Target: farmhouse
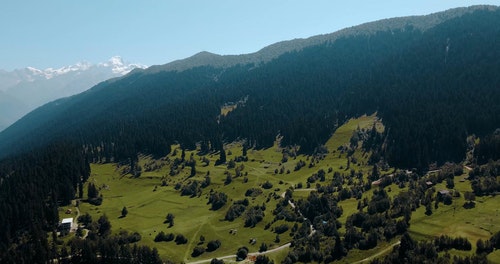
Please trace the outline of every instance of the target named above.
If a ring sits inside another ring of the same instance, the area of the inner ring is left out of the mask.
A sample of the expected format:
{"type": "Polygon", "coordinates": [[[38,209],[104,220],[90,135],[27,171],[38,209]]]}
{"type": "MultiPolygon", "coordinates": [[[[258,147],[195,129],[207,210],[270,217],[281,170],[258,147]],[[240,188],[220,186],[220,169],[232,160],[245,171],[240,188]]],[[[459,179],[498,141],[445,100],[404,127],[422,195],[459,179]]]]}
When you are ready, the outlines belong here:
{"type": "Polygon", "coordinates": [[[73,218],[64,218],[61,222],[58,229],[62,233],[66,233],[66,234],[70,232],[72,226],[73,220],[73,218]]]}
{"type": "Polygon", "coordinates": [[[448,190],[440,190],[438,193],[443,196],[446,195],[450,195],[450,191],[448,190]]]}
{"type": "Polygon", "coordinates": [[[446,196],[450,196],[451,198],[451,194],[449,190],[439,190],[437,194],[438,198],[442,199],[446,196]]]}

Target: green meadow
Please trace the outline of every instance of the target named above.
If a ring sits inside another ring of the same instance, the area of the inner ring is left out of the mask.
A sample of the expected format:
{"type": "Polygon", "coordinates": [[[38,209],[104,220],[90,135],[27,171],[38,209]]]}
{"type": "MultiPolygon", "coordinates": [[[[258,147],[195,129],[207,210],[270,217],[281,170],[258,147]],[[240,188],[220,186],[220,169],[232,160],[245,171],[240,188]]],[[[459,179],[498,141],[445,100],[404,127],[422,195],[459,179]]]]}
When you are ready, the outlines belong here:
{"type": "MultiPolygon", "coordinates": [[[[366,164],[370,153],[364,153],[358,149],[353,156],[359,161],[347,168],[347,154],[338,151],[339,147],[347,145],[354,131],[359,128],[370,129],[375,124],[379,132],[384,129],[377,117],[373,115],[353,119],[338,128],[325,145],[329,152],[321,159],[315,161],[314,166],[305,166],[297,171],[293,170],[300,159],[310,164],[312,157],[299,155],[282,163],[283,151],[277,144],[271,148],[259,150],[249,149],[247,153],[248,161],[235,163],[236,167],[240,167],[242,175],[237,177],[234,167],[229,169],[226,164],[214,166],[215,162],[219,157],[218,153],[201,156],[197,154],[197,150],[185,150],[185,160],[193,158],[196,162],[196,174],[191,176],[191,167],[180,168],[177,175],[170,176],[170,166],[175,158],[181,158],[181,146],[173,146],[171,154],[159,160],[155,160],[148,156],[140,156],[139,164],[143,169],[139,178],[123,173],[124,167],[117,164],[92,164],[90,177],[85,187],[85,199],[88,182],[94,183],[103,197],[103,203],[98,207],[82,201],[79,205],[80,214],[89,213],[95,221],[104,213],[110,220],[113,233],[118,233],[123,230],[130,232],[138,232],[142,238],[138,243],[157,248],[160,256],[178,263],[205,260],[235,254],[239,247],[244,246],[251,252],[258,252],[261,244],[266,243],[269,250],[291,242],[290,230],[279,235],[280,241],[275,243],[276,233],[272,232],[277,225],[288,224],[291,229],[293,224],[282,221],[273,222],[274,217],[272,213],[281,198],[281,194],[290,188],[294,189],[294,200],[305,199],[316,185],[307,186],[307,178],[321,169],[348,174],[351,169],[364,172],[365,176],[371,171],[372,167],[366,164]],[[234,201],[241,200],[249,198],[250,206],[265,206],[264,219],[254,227],[246,227],[242,216],[232,221],[225,220],[225,214],[234,201]],[[203,181],[208,173],[211,179],[210,185],[202,189],[201,194],[193,197],[180,195],[180,190],[175,189],[176,184],[185,185],[194,180],[203,181]],[[189,240],[186,244],[178,245],[173,241],[167,242],[154,242],[155,237],[161,230],[165,233],[182,234],[189,240]],[[210,192],[223,192],[228,196],[227,203],[221,208],[214,211],[208,201],[210,192]],[[210,240],[219,240],[222,246],[213,252],[206,252],[196,257],[191,257],[194,247],[205,247],[210,240]],[[245,197],[245,191],[251,188],[260,188],[263,192],[255,197],[245,197]],[[164,222],[168,213],[175,215],[173,227],[164,222]],[[123,206],[129,211],[126,217],[120,217],[123,206]],[[224,184],[228,173],[232,175],[232,183],[224,184]],[[265,189],[261,186],[267,181],[272,184],[272,188],[265,189]],[[144,169],[153,165],[157,166],[148,171],[144,169]],[[202,158],[206,158],[210,161],[207,166],[202,158]],[[283,166],[285,173],[277,173],[283,166]],[[249,243],[253,238],[256,243],[249,243]],[[267,224],[271,224],[269,228],[265,228],[267,224]],[[204,241],[200,241],[200,237],[204,237],[204,241]]],[[[498,224],[498,210],[496,206],[500,201],[498,197],[477,197],[475,209],[465,209],[461,206],[465,202],[463,197],[454,198],[452,205],[440,205],[430,217],[424,214],[425,208],[421,207],[413,212],[409,232],[416,240],[429,239],[442,234],[453,236],[467,236],[473,245],[473,251],[458,254],[472,254],[475,249],[475,243],[479,238],[488,239],[491,234],[500,230],[498,224]]],[[[385,253],[398,239],[391,241],[383,241],[375,248],[367,251],[353,250],[340,263],[350,263],[362,260],[380,252],[385,253]]],[[[356,212],[358,201],[352,198],[338,203],[343,209],[343,214],[339,220],[343,225],[338,231],[345,232],[344,225],[348,216],[356,212]]],[[[228,161],[242,155],[242,144],[237,142],[225,146],[228,161]]],[[[460,176],[455,178],[455,188],[461,192],[470,191],[470,182],[459,182],[460,176]]],[[[282,261],[289,250],[285,249],[267,255],[277,263],[282,261]]],[[[393,197],[403,190],[392,183],[388,195],[393,197]]],[[[489,256],[493,262],[500,260],[500,255],[494,252],[489,256]]],[[[60,218],[68,217],[65,212],[69,207],[60,208],[60,218]]],[[[362,196],[370,198],[373,191],[368,191],[362,196]]],[[[391,173],[394,168],[381,172],[382,175],[391,173]]],[[[436,189],[445,188],[444,184],[434,186],[436,189]]],[[[71,215],[76,218],[76,211],[71,215]]]]}
{"type": "MultiPolygon", "coordinates": [[[[461,197],[453,199],[452,205],[446,205],[439,203],[438,209],[433,209],[432,215],[425,215],[425,207],[422,206],[413,212],[409,230],[410,235],[417,240],[422,240],[431,239],[436,236],[445,235],[456,237],[460,236],[468,238],[472,245],[472,251],[465,251],[452,250],[451,254],[464,256],[471,255],[475,252],[477,240],[482,239],[483,241],[489,239],[492,235],[500,230],[499,220],[500,220],[499,212],[500,196],[492,196],[476,197],[476,204],[474,208],[466,209],[463,206],[465,202],[463,195],[464,191],[472,191],[469,181],[459,182],[465,175],[455,177],[455,189],[461,193],[461,197]]],[[[488,255],[488,260],[494,263],[500,263],[500,255],[495,251],[488,255]]],[[[436,190],[446,189],[444,182],[435,186],[436,190]]]]}
{"type": "MultiPolygon", "coordinates": [[[[247,153],[248,161],[235,163],[237,167],[243,165],[242,176],[236,177],[234,169],[228,169],[226,165],[213,166],[219,157],[218,153],[206,155],[210,162],[207,167],[195,150],[185,152],[185,159],[193,158],[196,162],[196,175],[190,178],[190,167],[183,168],[177,175],[170,176],[168,162],[181,157],[181,150],[179,146],[172,146],[174,151],[162,160],[154,160],[150,157],[141,156],[139,163],[143,169],[149,164],[164,164],[151,171],[143,171],[140,177],[133,177],[129,174],[122,174],[123,168],[116,164],[91,164],[92,173],[88,181],[94,183],[103,197],[103,203],[98,207],[82,201],[79,206],[81,214],[89,213],[95,220],[104,214],[109,218],[114,234],[124,230],[131,232],[138,232],[142,238],[139,243],[157,248],[161,256],[177,262],[187,262],[235,254],[239,246],[247,246],[251,252],[257,252],[262,243],[266,243],[269,249],[291,242],[290,231],[280,234],[280,243],[275,243],[276,233],[272,232],[272,228],[286,222],[278,221],[265,231],[265,225],[274,219],[272,212],[281,194],[287,189],[302,183],[304,190],[294,192],[295,199],[307,198],[310,191],[306,189],[307,178],[320,169],[331,169],[346,172],[347,160],[345,154],[339,155],[336,150],[341,145],[347,144],[354,130],[359,127],[371,127],[376,120],[376,116],[365,116],[358,119],[354,119],[339,128],[329,141],[325,144],[330,152],[323,160],[317,161],[314,167],[305,166],[300,171],[294,171],[294,167],[300,159],[309,164],[310,157],[300,155],[281,164],[283,150],[276,146],[261,150],[250,149],[247,153]],[[266,207],[264,219],[254,227],[245,227],[241,216],[232,222],[224,220],[225,215],[232,202],[249,198],[251,206],[262,205],[266,207]],[[181,196],[179,191],[174,188],[177,183],[186,184],[193,180],[203,181],[208,172],[212,183],[202,190],[202,195],[194,197],[181,196]],[[154,242],[155,236],[162,231],[166,233],[181,234],[188,238],[188,244],[178,245],[173,242],[154,242]],[[209,209],[208,199],[210,191],[226,193],[228,197],[226,205],[215,211],[209,209]],[[196,246],[205,246],[211,240],[221,240],[221,247],[213,252],[206,252],[195,258],[190,255],[196,246]],[[253,198],[245,196],[245,191],[251,188],[261,188],[263,193],[253,198]],[[164,223],[167,213],[175,215],[173,227],[164,223]],[[234,176],[230,184],[224,185],[227,171],[234,176]],[[260,187],[268,180],[274,186],[267,190],[260,187]],[[128,209],[128,216],[121,218],[121,211],[124,206],[128,209]],[[275,173],[283,166],[288,173],[275,173]],[[161,186],[164,179],[168,186],[161,186]],[[256,244],[248,243],[255,238],[256,244]],[[204,242],[199,241],[201,236],[205,238],[204,242]]],[[[228,161],[242,154],[242,144],[232,143],[225,146],[228,161]]],[[[270,254],[273,259],[280,260],[287,254],[280,251],[270,254]]],[[[61,218],[68,216],[63,213],[68,208],[61,208],[61,218]]],[[[351,168],[362,169],[361,165],[352,164],[351,168]]]]}

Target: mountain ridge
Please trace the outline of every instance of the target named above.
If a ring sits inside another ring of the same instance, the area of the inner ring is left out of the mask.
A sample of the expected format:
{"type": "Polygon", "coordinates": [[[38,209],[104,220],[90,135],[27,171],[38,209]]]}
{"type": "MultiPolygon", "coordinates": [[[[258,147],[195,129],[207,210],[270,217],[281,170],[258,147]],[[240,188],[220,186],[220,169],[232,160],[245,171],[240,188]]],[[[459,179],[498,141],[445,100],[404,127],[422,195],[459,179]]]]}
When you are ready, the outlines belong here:
{"type": "MultiPolygon", "coordinates": [[[[387,122],[389,140],[396,142],[389,149],[379,150],[388,160],[404,167],[409,166],[423,168],[431,162],[458,161],[465,151],[465,135],[473,133],[484,135],[499,123],[498,118],[487,114],[497,112],[498,105],[490,102],[499,96],[493,88],[498,79],[492,72],[497,66],[495,46],[498,41],[493,25],[498,19],[498,7],[474,7],[470,9],[453,10],[430,17],[452,17],[424,31],[399,19],[394,23],[404,27],[395,30],[387,29],[388,20],[372,27],[385,29],[371,34],[354,34],[297,51],[284,53],[275,59],[259,64],[240,64],[230,67],[208,65],[194,67],[184,71],[164,70],[154,73],[155,68],[134,71],[120,78],[103,82],[82,94],[54,102],[30,114],[0,134],[0,148],[7,153],[17,148],[44,144],[52,140],[70,139],[94,146],[108,144],[107,154],[119,160],[130,158],[140,151],[160,156],[170,152],[170,145],[177,142],[189,149],[200,143],[210,147],[214,151],[220,150],[224,142],[244,138],[254,147],[267,147],[273,144],[276,135],[283,135],[283,145],[300,145],[303,152],[311,152],[329,136],[337,125],[354,116],[376,112],[387,122]],[[220,118],[220,107],[228,102],[236,102],[247,97],[246,103],[220,118]],[[477,108],[468,98],[473,98],[487,107],[477,108]],[[487,79],[477,80],[477,70],[482,70],[487,79]],[[475,80],[475,94],[470,94],[471,80],[475,80]],[[38,134],[44,134],[42,141],[34,141],[38,134]],[[448,54],[446,48],[450,41],[452,46],[448,54]],[[472,116],[487,115],[480,120],[472,116]],[[451,101],[450,96],[460,98],[451,101]],[[402,119],[411,116],[411,121],[402,119]],[[449,135],[442,138],[439,133],[449,135]],[[448,111],[457,107],[452,114],[448,111]]],[[[212,60],[222,56],[204,52],[195,55],[195,59],[212,60]]]]}
{"type": "Polygon", "coordinates": [[[246,54],[234,55],[221,55],[205,51],[198,52],[194,55],[187,58],[178,60],[161,65],[153,65],[143,71],[149,73],[156,73],[162,71],[181,71],[200,66],[228,67],[240,64],[255,64],[264,63],[273,59],[285,53],[301,50],[308,46],[312,46],[327,42],[334,42],[336,39],[361,34],[370,34],[382,30],[391,30],[407,26],[411,26],[424,31],[446,20],[479,10],[495,10],[499,8],[498,6],[486,5],[475,5],[475,6],[455,8],[440,12],[424,15],[420,15],[401,17],[383,19],[349,27],[330,33],[317,35],[306,38],[297,38],[290,40],[281,41],[267,46],[255,52],[246,54]]]}

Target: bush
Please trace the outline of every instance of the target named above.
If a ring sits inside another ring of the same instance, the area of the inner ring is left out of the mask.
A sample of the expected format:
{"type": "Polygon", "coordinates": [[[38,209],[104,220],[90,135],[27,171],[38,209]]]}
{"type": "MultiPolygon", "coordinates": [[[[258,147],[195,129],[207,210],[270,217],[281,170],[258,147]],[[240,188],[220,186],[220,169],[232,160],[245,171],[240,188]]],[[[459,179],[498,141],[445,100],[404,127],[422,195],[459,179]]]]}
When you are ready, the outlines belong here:
{"type": "Polygon", "coordinates": [[[263,243],[260,245],[259,252],[263,252],[267,251],[268,247],[266,243],[263,243]]]}
{"type": "Polygon", "coordinates": [[[221,260],[215,258],[211,260],[210,264],[224,264],[224,262],[225,261],[221,260]]]}
{"type": "Polygon", "coordinates": [[[259,188],[252,188],[248,189],[245,193],[245,196],[250,197],[256,197],[261,194],[262,194],[263,191],[259,188]]]}
{"type": "Polygon", "coordinates": [[[256,206],[251,208],[246,212],[245,223],[245,227],[255,227],[255,225],[261,221],[264,217],[264,213],[260,207],[258,206],[256,206]]]}
{"type": "Polygon", "coordinates": [[[244,247],[240,247],[237,251],[236,258],[237,261],[241,261],[245,259],[246,259],[246,258],[248,254],[248,248],[244,247]]]}
{"type": "Polygon", "coordinates": [[[202,247],[198,246],[194,248],[192,253],[191,256],[193,257],[197,257],[204,253],[205,251],[206,250],[202,247]]]}
{"type": "Polygon", "coordinates": [[[141,236],[138,232],[135,232],[133,233],[129,236],[128,236],[127,240],[128,238],[128,243],[134,243],[140,241],[142,237],[141,236]]]}
{"type": "Polygon", "coordinates": [[[267,181],[261,186],[265,189],[271,189],[273,186],[273,184],[268,181],[267,181]]]}
{"type": "Polygon", "coordinates": [[[154,241],[157,242],[166,241],[164,240],[165,236],[165,233],[162,231],[160,232],[155,236],[154,241]]]}
{"type": "Polygon", "coordinates": [[[221,192],[217,192],[210,194],[210,196],[208,202],[210,205],[211,203],[211,210],[217,210],[224,206],[226,204],[227,200],[227,196],[225,193],[221,192]]]}
{"type": "Polygon", "coordinates": [[[208,242],[206,251],[209,252],[215,251],[216,250],[221,246],[221,242],[218,240],[212,240],[208,242]]]}
{"type": "Polygon", "coordinates": [[[188,240],[184,235],[180,234],[178,234],[175,238],[175,243],[178,245],[182,244],[186,244],[188,240]]]}
{"type": "Polygon", "coordinates": [[[83,224],[83,225],[87,227],[92,223],[92,219],[91,215],[88,212],[84,215],[80,215],[77,220],[78,220],[78,222],[83,224]]]}
{"type": "Polygon", "coordinates": [[[233,204],[229,209],[227,212],[225,216],[225,219],[229,221],[232,221],[242,215],[246,208],[247,207],[242,204],[233,204]]]}
{"type": "Polygon", "coordinates": [[[274,231],[275,229],[275,233],[280,234],[284,233],[284,232],[288,231],[289,227],[287,226],[289,225],[284,224],[280,225],[276,227],[275,227],[274,231]]]}
{"type": "Polygon", "coordinates": [[[100,196],[96,198],[89,198],[88,201],[90,204],[97,206],[100,206],[101,205],[103,200],[102,196],[100,196]]]}
{"type": "Polygon", "coordinates": [[[187,196],[194,197],[200,193],[201,193],[201,184],[197,181],[195,180],[190,183],[186,185],[181,188],[181,196],[187,196]]]}
{"type": "Polygon", "coordinates": [[[254,263],[257,264],[267,264],[274,263],[269,259],[270,258],[264,255],[261,255],[257,256],[254,263]]]}
{"type": "Polygon", "coordinates": [[[165,242],[172,241],[174,239],[174,235],[172,233],[166,234],[162,231],[161,232],[157,234],[154,240],[156,242],[167,241],[165,242]]]}

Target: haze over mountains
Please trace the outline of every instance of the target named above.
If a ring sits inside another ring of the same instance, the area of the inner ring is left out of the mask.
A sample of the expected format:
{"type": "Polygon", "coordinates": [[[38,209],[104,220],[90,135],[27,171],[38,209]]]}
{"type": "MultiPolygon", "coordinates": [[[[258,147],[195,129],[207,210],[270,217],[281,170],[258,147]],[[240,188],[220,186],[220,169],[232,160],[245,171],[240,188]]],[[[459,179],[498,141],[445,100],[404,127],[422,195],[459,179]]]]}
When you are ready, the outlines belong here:
{"type": "Polygon", "coordinates": [[[87,62],[82,62],[72,65],[56,69],[50,68],[42,70],[31,67],[9,71],[0,70],[0,111],[2,114],[0,118],[0,131],[2,130],[30,111],[46,103],[56,99],[73,95],[86,90],[98,83],[111,78],[122,76],[137,68],[145,68],[146,66],[139,64],[125,63],[120,56],[116,56],[103,63],[94,64],[87,62]]]}

